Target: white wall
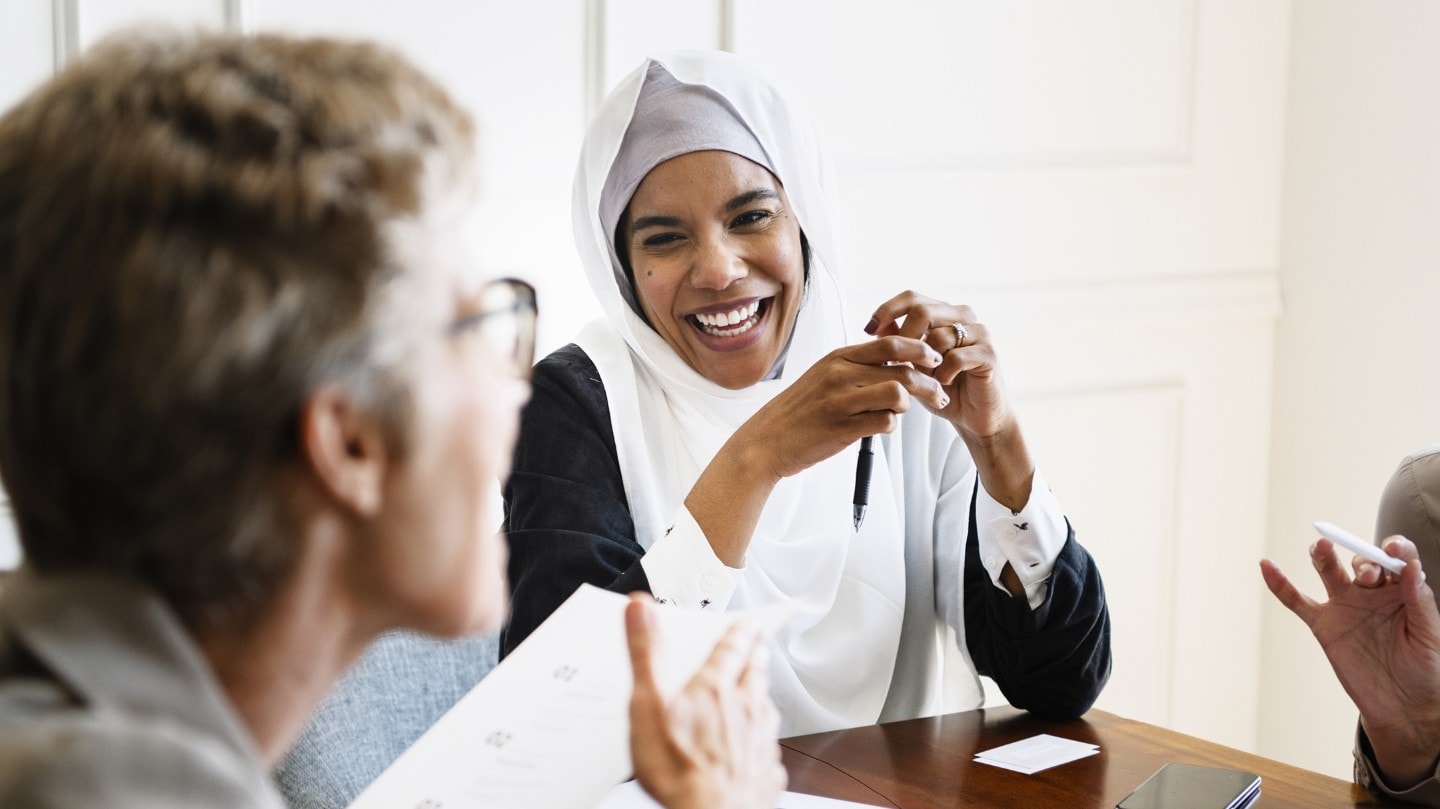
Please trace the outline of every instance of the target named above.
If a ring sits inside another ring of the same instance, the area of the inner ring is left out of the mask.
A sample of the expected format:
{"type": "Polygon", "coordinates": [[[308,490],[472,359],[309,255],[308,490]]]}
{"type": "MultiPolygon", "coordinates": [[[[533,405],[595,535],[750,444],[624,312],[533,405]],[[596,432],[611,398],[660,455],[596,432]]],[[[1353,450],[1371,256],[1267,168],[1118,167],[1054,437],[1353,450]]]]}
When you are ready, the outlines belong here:
{"type": "MultiPolygon", "coordinates": [[[[1293,9],[1281,257],[1284,309],[1276,344],[1269,553],[1317,599],[1324,596],[1304,554],[1314,536],[1308,521],[1327,518],[1369,537],[1380,492],[1402,455],[1440,439],[1440,206],[1440,5],[1421,0],[1358,4],[1344,0],[1304,0],[1293,9]]],[[[1355,712],[1303,624],[1278,606],[1266,603],[1259,747],[1271,756],[1347,777],[1355,712]]],[[[1258,574],[1247,563],[1243,577],[1258,581],[1258,574]]]]}
{"type": "Polygon", "coordinates": [[[861,310],[906,287],[975,306],[997,333],[1010,382],[1043,470],[1105,572],[1115,623],[1116,672],[1101,707],[1252,749],[1261,705],[1261,588],[1252,563],[1266,543],[1273,381],[1276,322],[1280,309],[1281,178],[1290,3],[1277,0],[1095,0],[1086,4],[837,0],[529,0],[523,3],[389,2],[366,0],[8,0],[0,32],[0,105],[8,104],[66,54],[120,23],[164,9],[167,18],[246,30],[270,28],[376,37],[394,43],[440,77],[481,118],[486,194],[478,238],[488,265],[535,279],[543,301],[542,346],[561,344],[594,310],[569,246],[569,179],[586,117],[603,91],[651,49],[724,46],[764,65],[808,103],[832,142],[841,174],[852,299],[861,310]]]}

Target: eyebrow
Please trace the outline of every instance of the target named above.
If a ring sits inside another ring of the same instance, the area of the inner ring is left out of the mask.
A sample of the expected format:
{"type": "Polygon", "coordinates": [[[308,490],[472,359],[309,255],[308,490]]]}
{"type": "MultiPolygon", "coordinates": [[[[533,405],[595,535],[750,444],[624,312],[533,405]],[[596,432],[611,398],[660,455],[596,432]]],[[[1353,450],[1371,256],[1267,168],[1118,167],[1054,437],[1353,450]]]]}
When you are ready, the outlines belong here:
{"type": "MultiPolygon", "coordinates": [[[[778,199],[780,195],[772,188],[756,188],[736,196],[725,204],[725,211],[732,212],[760,200],[778,199]]],[[[656,227],[678,227],[683,224],[679,218],[670,216],[646,216],[635,219],[629,228],[632,234],[637,233],[644,229],[656,227]]]]}
{"type": "Polygon", "coordinates": [[[731,212],[760,200],[778,199],[778,194],[774,189],[761,187],[754,189],[739,195],[728,202],[725,207],[727,212],[731,212]]]}

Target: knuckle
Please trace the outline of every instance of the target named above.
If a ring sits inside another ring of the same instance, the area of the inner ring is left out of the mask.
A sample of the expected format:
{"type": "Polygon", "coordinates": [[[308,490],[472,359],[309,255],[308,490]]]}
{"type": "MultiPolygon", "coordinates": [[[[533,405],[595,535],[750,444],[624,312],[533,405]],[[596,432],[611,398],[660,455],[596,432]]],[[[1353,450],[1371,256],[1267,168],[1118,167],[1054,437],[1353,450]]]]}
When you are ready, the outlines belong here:
{"type": "Polygon", "coordinates": [[[706,701],[717,704],[722,703],[726,696],[726,689],[719,681],[712,677],[708,677],[697,684],[697,694],[706,701]]]}
{"type": "Polygon", "coordinates": [[[891,335],[880,339],[881,346],[886,357],[896,357],[902,355],[909,339],[899,335],[891,335]]]}
{"type": "Polygon", "coordinates": [[[898,428],[899,418],[897,414],[893,412],[885,412],[882,416],[881,423],[881,427],[879,431],[887,434],[892,433],[898,428]]]}
{"type": "Polygon", "coordinates": [[[898,380],[891,380],[883,384],[884,390],[883,403],[887,405],[892,409],[905,406],[908,402],[908,393],[904,384],[898,380]]]}

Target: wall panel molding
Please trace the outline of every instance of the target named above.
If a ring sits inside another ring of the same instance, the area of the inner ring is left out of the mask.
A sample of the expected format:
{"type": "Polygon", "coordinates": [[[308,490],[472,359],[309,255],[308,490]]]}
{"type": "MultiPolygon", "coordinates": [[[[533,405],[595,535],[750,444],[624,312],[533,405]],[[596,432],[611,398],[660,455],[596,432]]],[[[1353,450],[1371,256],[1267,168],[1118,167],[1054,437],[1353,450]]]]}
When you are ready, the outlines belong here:
{"type": "Polygon", "coordinates": [[[856,106],[877,106],[885,110],[875,122],[862,119],[847,145],[841,138],[835,159],[844,171],[867,173],[912,173],[1078,169],[1126,170],[1186,167],[1192,164],[1199,99],[1200,11],[1198,0],[1139,5],[1116,0],[1078,12],[1050,4],[1020,7],[973,3],[949,4],[905,3],[877,15],[868,3],[827,0],[723,0],[722,46],[774,68],[799,94],[815,100],[817,117],[834,122],[856,106]],[[801,30],[813,35],[822,51],[797,53],[792,40],[801,30]],[[977,24],[1020,48],[1006,49],[975,33],[977,24]],[[1026,38],[1054,46],[1056,61],[1047,63],[1042,45],[1024,48],[1026,38]],[[954,136],[937,140],[935,125],[954,136]],[[1112,119],[1128,126],[1096,123],[1112,119]],[[878,60],[856,56],[876,52],[878,60]],[[958,103],[948,115],[937,112],[958,103]]]}
{"type": "Polygon", "coordinates": [[[987,317],[1042,323],[1048,326],[1123,322],[1168,322],[1241,318],[1275,320],[1282,313],[1281,288],[1278,274],[1271,272],[1190,275],[1043,284],[978,291],[973,297],[984,302],[987,317]]]}
{"type": "Polygon", "coordinates": [[[737,26],[735,0],[719,0],[719,15],[720,23],[718,49],[734,53],[737,35],[736,24],[737,26]]]}
{"type": "MultiPolygon", "coordinates": [[[[1192,322],[1223,322],[1241,320],[1272,324],[1283,311],[1279,277],[1274,272],[1247,272],[1160,276],[1125,279],[1101,279],[1079,282],[1052,282],[982,288],[962,279],[916,287],[921,294],[972,306],[985,323],[1004,327],[1009,332],[1081,328],[1111,332],[1126,328],[1192,322]]],[[[901,290],[887,286],[892,279],[858,278],[853,282],[849,296],[853,304],[883,301],[901,290]]]]}
{"type": "Polygon", "coordinates": [[[605,23],[607,14],[607,0],[585,0],[585,33],[584,42],[585,52],[583,60],[585,75],[581,77],[584,96],[584,118],[587,122],[594,116],[609,89],[606,85],[607,27],[605,23]]]}
{"type": "Polygon", "coordinates": [[[225,30],[232,33],[246,33],[246,5],[245,0],[223,0],[222,13],[223,25],[225,30]]]}
{"type": "Polygon", "coordinates": [[[1084,382],[1050,386],[1016,398],[1017,409],[1023,414],[1027,437],[1036,449],[1038,465],[1075,527],[1077,538],[1093,555],[1107,584],[1112,616],[1112,648],[1115,659],[1112,680],[1098,702],[1099,707],[1165,726],[1174,721],[1174,672],[1180,661],[1178,545],[1181,539],[1179,517],[1186,441],[1185,426],[1191,385],[1176,368],[1176,376],[1163,374],[1104,384],[1084,382]],[[1102,452],[1109,456],[1102,475],[1096,476],[1096,456],[1102,452]],[[1115,442],[1117,432],[1125,434],[1125,441],[1115,442]]]}
{"type": "Polygon", "coordinates": [[[57,73],[79,53],[79,17],[78,0],[52,0],[54,49],[54,68],[57,73]]]}

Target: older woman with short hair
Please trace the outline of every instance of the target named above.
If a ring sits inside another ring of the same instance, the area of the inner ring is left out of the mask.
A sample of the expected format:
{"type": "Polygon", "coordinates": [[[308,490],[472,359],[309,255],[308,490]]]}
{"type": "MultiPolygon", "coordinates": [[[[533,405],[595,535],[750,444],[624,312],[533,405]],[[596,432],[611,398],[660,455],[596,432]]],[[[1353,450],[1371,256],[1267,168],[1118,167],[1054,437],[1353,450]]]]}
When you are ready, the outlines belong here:
{"type": "MultiPolygon", "coordinates": [[[[532,353],[534,300],[528,284],[480,277],[462,250],[455,215],[469,201],[474,177],[472,123],[435,82],[388,49],[346,41],[164,34],[123,35],[98,46],[0,119],[0,469],[19,528],[26,566],[0,592],[0,802],[7,806],[281,806],[267,774],[335,680],[376,634],[398,626],[448,636],[495,628],[505,616],[504,552],[484,491],[507,473],[532,353]]],[[[628,612],[638,682],[632,708],[637,772],[646,788],[670,806],[752,805],[771,800],[784,783],[754,637],[732,632],[689,688],[668,703],[643,676],[651,642],[643,601],[628,612]],[[718,733],[737,742],[721,750],[708,742],[718,733]]]]}

